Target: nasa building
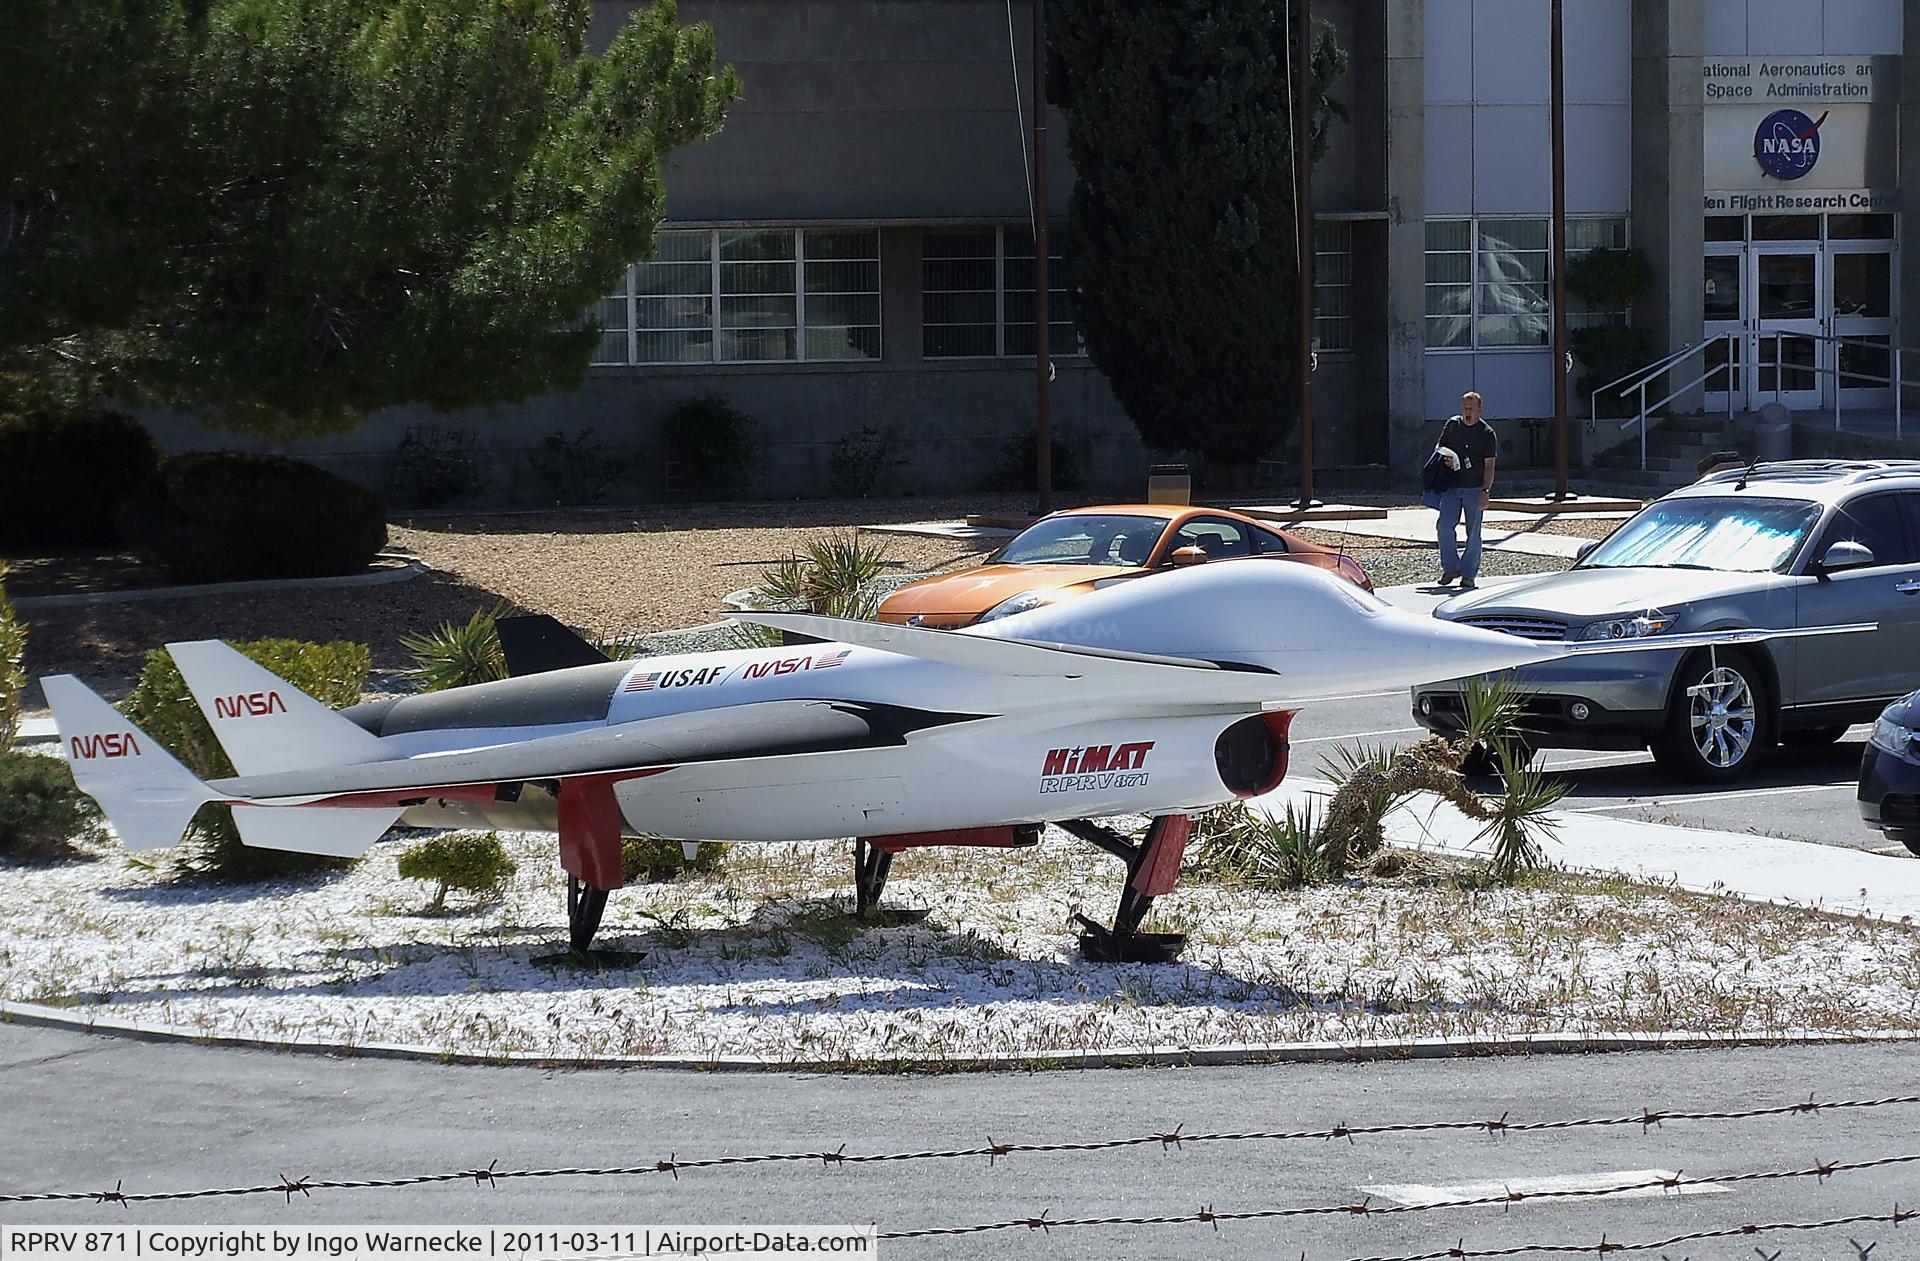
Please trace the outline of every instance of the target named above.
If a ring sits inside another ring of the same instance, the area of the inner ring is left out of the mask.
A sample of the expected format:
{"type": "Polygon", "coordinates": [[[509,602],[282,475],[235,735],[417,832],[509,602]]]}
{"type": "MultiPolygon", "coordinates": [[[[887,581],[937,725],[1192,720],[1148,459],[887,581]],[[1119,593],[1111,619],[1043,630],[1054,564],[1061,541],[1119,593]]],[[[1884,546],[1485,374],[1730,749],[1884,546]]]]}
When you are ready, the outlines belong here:
{"type": "MultiPolygon", "coordinates": [[[[598,441],[636,455],[636,499],[674,493],[674,472],[654,459],[662,417],[690,399],[722,397],[753,421],[757,495],[826,494],[838,454],[884,446],[882,490],[971,491],[1031,431],[1035,337],[1046,335],[1057,360],[1053,417],[1092,491],[1137,489],[1150,458],[1073,329],[1068,234],[1052,235],[1049,329],[1035,330],[1030,193],[1029,9],[1009,0],[680,0],[682,19],[709,22],[745,87],[721,135],[679,153],[668,175],[669,216],[653,258],[637,260],[597,310],[605,332],[584,388],[516,407],[445,418],[403,409],[298,452],[378,485],[408,433],[457,430],[475,445],[499,501],[536,498],[525,456],[551,434],[592,428],[598,441]]],[[[1570,327],[1639,329],[1644,363],[1695,346],[1651,391],[1681,390],[1671,408],[1726,417],[1736,437],[1754,409],[1774,400],[1884,450],[1892,442],[1893,386],[1904,311],[1920,311],[1920,262],[1900,247],[1920,192],[1901,179],[1920,135],[1906,49],[1920,37],[1920,0],[1565,0],[1565,162],[1570,254],[1630,246],[1650,263],[1650,281],[1626,299],[1571,302],[1570,327]]],[[[1509,470],[1551,462],[1543,430],[1525,422],[1552,415],[1548,0],[1312,0],[1352,58],[1334,93],[1347,110],[1315,175],[1317,461],[1324,475],[1405,484],[1463,390],[1482,392],[1509,470]]],[[[1576,389],[1575,464],[1628,466],[1636,435],[1612,419],[1588,426],[1585,396],[1576,389]]],[[[1064,227],[1072,182],[1064,118],[1050,123],[1048,213],[1064,227]]],[[[600,0],[594,38],[606,42],[632,5],[600,0]]],[[[213,441],[184,426],[164,432],[174,446],[213,441]]],[[[1266,472],[1285,478],[1286,445],[1266,472]]],[[[1901,370],[1920,381],[1920,351],[1901,370]]]]}

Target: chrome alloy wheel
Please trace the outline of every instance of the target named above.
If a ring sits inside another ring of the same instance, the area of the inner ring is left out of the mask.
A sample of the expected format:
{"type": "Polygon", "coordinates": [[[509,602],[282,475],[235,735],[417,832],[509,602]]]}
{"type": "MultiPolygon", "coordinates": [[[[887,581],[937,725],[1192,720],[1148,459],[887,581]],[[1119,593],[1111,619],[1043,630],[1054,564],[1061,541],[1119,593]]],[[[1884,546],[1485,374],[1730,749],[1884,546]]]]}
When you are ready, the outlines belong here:
{"type": "Polygon", "coordinates": [[[1758,720],[1754,695],[1746,678],[1736,670],[1719,666],[1706,674],[1698,684],[1688,689],[1690,726],[1693,742],[1703,762],[1723,771],[1735,766],[1746,756],[1756,737],[1758,720]]]}

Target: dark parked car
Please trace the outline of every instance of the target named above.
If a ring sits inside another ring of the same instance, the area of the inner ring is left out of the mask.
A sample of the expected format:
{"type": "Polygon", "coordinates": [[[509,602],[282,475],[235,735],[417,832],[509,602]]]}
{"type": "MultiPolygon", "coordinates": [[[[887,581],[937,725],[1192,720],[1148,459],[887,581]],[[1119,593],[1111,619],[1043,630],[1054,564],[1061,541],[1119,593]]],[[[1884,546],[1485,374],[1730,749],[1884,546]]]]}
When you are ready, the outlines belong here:
{"type": "Polygon", "coordinates": [[[1916,692],[1887,707],[1874,726],[1863,757],[1858,796],[1862,818],[1916,854],[1920,854],[1920,692],[1916,692]]]}

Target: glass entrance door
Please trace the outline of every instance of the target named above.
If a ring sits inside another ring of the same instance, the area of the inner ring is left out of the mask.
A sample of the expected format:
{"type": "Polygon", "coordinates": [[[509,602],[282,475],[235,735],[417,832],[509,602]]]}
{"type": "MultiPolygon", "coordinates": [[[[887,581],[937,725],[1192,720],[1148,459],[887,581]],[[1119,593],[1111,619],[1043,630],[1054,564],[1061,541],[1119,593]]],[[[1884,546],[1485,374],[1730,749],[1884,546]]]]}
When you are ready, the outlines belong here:
{"type": "Polygon", "coordinates": [[[1824,275],[1826,258],[1818,248],[1753,244],[1749,254],[1748,296],[1753,315],[1750,326],[1753,371],[1747,397],[1750,409],[1774,399],[1795,410],[1819,409],[1824,400],[1828,291],[1824,275]]]}
{"type": "Polygon", "coordinates": [[[1747,307],[1746,250],[1744,243],[1710,244],[1705,259],[1703,331],[1708,341],[1702,372],[1709,372],[1702,383],[1706,391],[1705,406],[1710,411],[1747,408],[1748,385],[1744,369],[1752,362],[1748,334],[1751,314],[1747,307]]]}
{"type": "Polygon", "coordinates": [[[1894,331],[1892,278],[1894,274],[1892,250],[1887,244],[1835,242],[1828,247],[1831,293],[1830,325],[1838,369],[1835,385],[1842,392],[1840,402],[1842,409],[1892,407],[1891,347],[1894,331]]]}

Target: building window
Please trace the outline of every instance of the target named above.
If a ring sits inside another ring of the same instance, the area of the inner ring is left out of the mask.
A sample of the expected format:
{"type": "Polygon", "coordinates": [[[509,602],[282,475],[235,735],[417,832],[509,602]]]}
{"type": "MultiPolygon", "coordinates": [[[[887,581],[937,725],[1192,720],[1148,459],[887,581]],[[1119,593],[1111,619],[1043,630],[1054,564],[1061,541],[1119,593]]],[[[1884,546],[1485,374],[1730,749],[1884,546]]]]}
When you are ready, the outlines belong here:
{"type": "Polygon", "coordinates": [[[603,299],[599,310],[602,338],[594,363],[606,365],[646,365],[879,359],[880,352],[879,244],[876,229],[671,230],[659,233],[651,260],[628,269],[625,291],[603,299]]]}
{"type": "Polygon", "coordinates": [[[1352,224],[1343,221],[1316,224],[1314,228],[1314,271],[1313,276],[1314,310],[1313,338],[1316,349],[1323,351],[1349,351],[1353,348],[1352,331],[1352,224]]]}
{"type": "MultiPolygon", "coordinates": [[[[929,359],[1008,356],[1031,357],[1034,353],[1034,249],[1031,228],[1022,225],[997,228],[928,230],[922,237],[923,355],[929,359]]],[[[1049,233],[1048,272],[1049,353],[1059,357],[1085,353],[1074,319],[1070,262],[1063,249],[1064,233],[1049,233]]]]}
{"type": "Polygon", "coordinates": [[[999,265],[997,229],[927,232],[922,236],[923,354],[929,358],[995,356],[999,352],[999,265]]]}
{"type": "Polygon", "coordinates": [[[803,268],[802,323],[805,330],[805,358],[810,361],[879,359],[880,355],[880,270],[878,232],[867,230],[809,229],[801,234],[803,268]]]}
{"type": "Polygon", "coordinates": [[[705,231],[670,231],[658,233],[653,259],[630,270],[634,272],[634,348],[632,357],[612,362],[652,364],[712,362],[715,339],[712,254],[712,233],[705,231]]]}
{"type": "MultiPolygon", "coordinates": [[[[1544,348],[1551,340],[1550,265],[1550,221],[1543,218],[1502,218],[1498,219],[1429,220],[1426,226],[1425,305],[1428,347],[1434,349],[1544,348]]],[[[1620,248],[1625,246],[1626,224],[1622,218],[1568,219],[1568,255],[1574,259],[1598,247],[1620,248]]],[[[1569,328],[1624,321],[1626,312],[1588,312],[1574,301],[1569,311],[1569,328]]]]}

